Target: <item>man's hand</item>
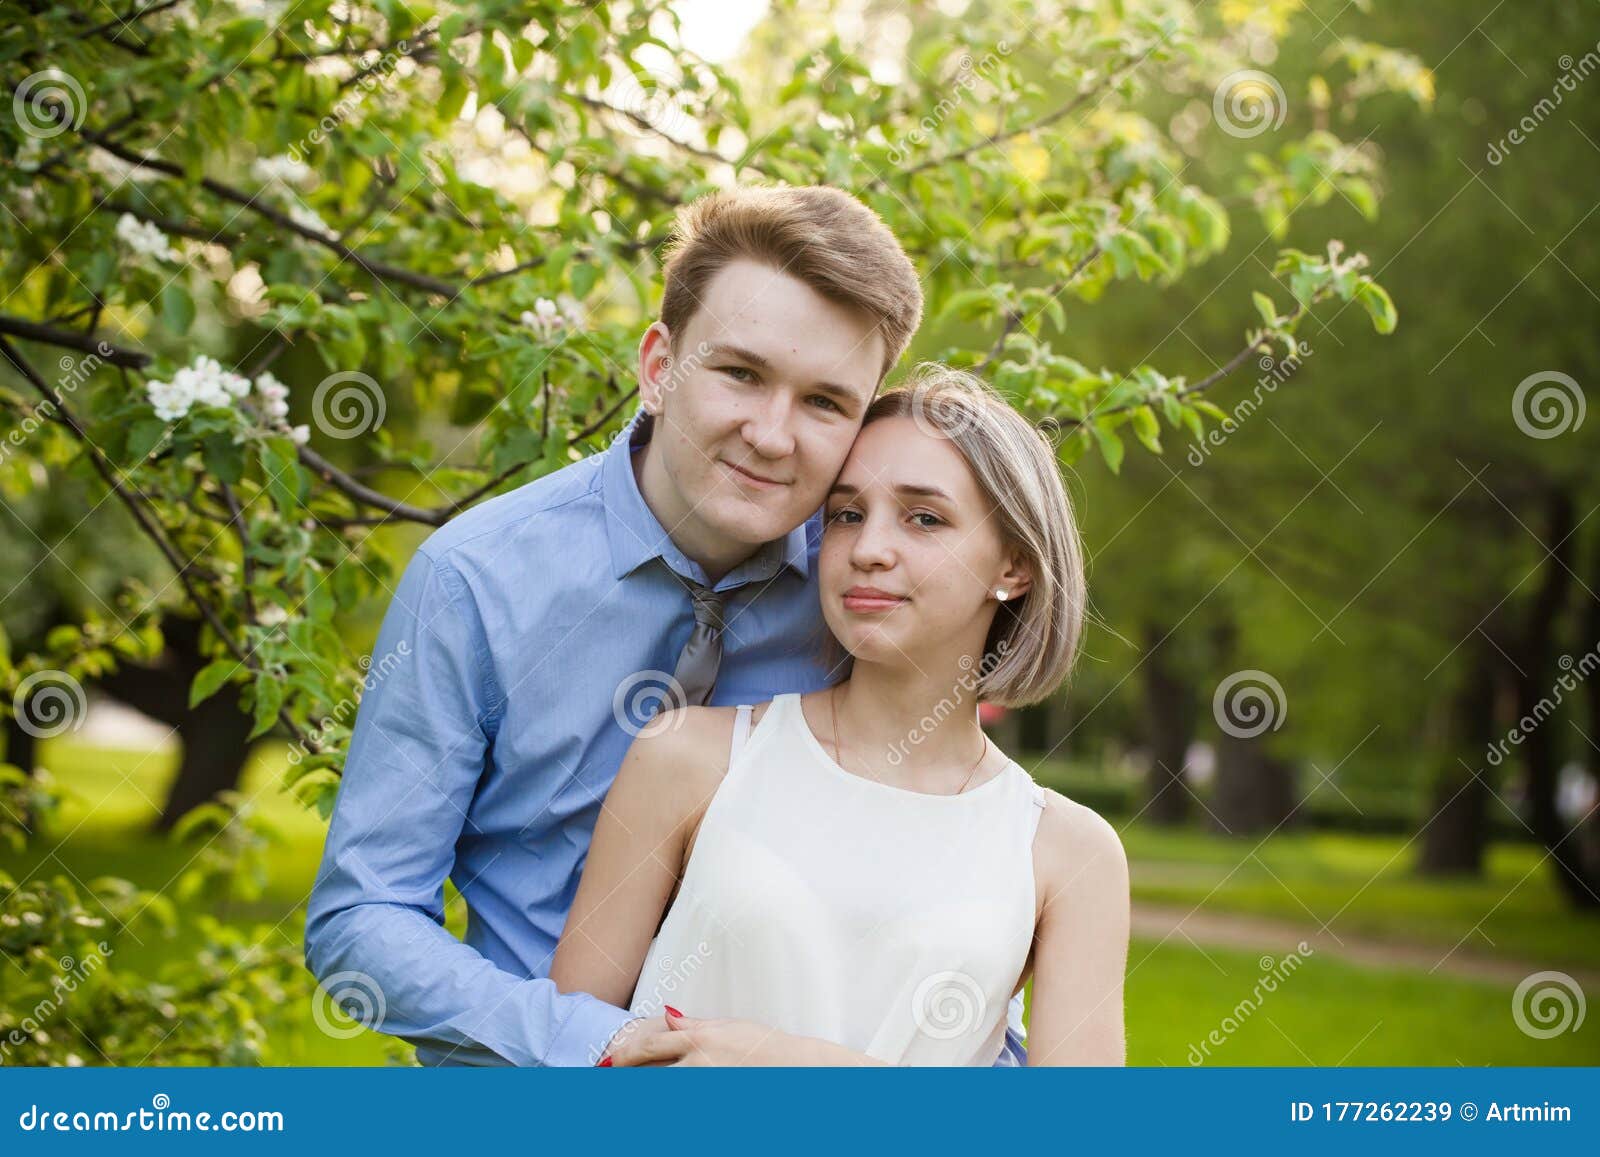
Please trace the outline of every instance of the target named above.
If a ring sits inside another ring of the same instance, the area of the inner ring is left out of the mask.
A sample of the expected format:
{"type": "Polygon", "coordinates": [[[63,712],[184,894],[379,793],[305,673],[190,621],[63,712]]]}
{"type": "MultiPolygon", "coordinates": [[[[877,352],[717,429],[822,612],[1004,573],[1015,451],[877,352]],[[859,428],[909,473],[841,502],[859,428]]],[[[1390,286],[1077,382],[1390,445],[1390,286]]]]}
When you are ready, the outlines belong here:
{"type": "Polygon", "coordinates": [[[631,1024],[619,1033],[610,1053],[613,1066],[657,1065],[739,1067],[878,1064],[874,1059],[816,1039],[791,1035],[759,1023],[731,1018],[688,1018],[669,1008],[664,1017],[636,1023],[651,1026],[622,1040],[631,1024]],[[667,1032],[657,1031],[655,1027],[665,1021],[667,1032]]]}

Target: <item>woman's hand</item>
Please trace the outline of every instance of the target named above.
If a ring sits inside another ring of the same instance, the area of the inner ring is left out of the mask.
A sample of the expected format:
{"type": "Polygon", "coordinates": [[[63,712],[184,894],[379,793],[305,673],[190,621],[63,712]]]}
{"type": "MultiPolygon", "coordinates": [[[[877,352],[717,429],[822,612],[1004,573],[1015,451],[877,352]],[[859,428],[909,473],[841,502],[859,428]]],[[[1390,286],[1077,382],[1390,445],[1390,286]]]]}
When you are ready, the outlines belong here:
{"type": "Polygon", "coordinates": [[[634,1023],[649,1026],[615,1045],[610,1052],[613,1067],[655,1065],[737,1067],[790,1066],[849,1066],[882,1064],[874,1058],[822,1040],[788,1034],[759,1023],[731,1018],[696,1018],[676,1015],[672,1009],[663,1017],[634,1023]],[[663,1020],[668,1028],[664,1033],[655,1029],[663,1020]]]}

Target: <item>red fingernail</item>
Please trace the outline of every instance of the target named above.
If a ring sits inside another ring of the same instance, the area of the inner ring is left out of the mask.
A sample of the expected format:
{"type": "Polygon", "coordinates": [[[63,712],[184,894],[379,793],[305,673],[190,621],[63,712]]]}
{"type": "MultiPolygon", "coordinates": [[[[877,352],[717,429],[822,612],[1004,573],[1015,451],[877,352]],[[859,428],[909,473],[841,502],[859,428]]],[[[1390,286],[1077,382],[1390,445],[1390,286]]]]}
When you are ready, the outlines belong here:
{"type": "Polygon", "coordinates": [[[598,1062],[595,1067],[611,1067],[613,1063],[611,1056],[606,1055],[598,1062]]]}
{"type": "Polygon", "coordinates": [[[677,1009],[669,1005],[665,1005],[664,1008],[667,1013],[675,1017],[682,1018],[684,1015],[677,1009]]]}

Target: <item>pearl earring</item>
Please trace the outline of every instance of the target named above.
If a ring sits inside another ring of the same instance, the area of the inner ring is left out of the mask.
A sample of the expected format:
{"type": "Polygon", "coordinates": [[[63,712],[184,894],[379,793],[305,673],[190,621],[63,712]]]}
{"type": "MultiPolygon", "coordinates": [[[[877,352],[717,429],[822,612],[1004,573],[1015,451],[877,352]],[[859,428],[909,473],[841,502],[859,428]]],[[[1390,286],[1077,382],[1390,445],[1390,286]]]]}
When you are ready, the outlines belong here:
{"type": "Polygon", "coordinates": [[[1006,601],[1008,597],[1008,592],[1003,589],[997,589],[995,592],[995,597],[1002,602],[1006,601]]]}

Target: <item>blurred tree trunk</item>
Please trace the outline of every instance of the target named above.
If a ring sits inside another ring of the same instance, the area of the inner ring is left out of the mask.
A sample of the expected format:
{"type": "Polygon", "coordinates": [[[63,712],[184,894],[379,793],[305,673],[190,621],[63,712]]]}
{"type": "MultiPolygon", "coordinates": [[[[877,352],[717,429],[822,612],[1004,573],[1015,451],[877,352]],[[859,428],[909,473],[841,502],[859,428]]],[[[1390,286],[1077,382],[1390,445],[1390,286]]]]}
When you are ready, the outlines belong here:
{"type": "Polygon", "coordinates": [[[1551,690],[1559,622],[1573,588],[1574,537],[1576,530],[1575,501],[1570,491],[1556,486],[1547,492],[1544,544],[1551,554],[1545,564],[1542,582],[1532,605],[1516,662],[1516,696],[1518,720],[1535,720],[1525,731],[1521,750],[1532,829],[1549,853],[1560,889],[1575,908],[1600,908],[1600,879],[1593,878],[1583,860],[1580,843],[1567,838],[1557,806],[1557,787],[1562,758],[1558,732],[1549,719],[1539,720],[1535,709],[1551,690]]]}
{"type": "Polygon", "coordinates": [[[1196,697],[1193,688],[1177,668],[1170,632],[1155,623],[1144,624],[1145,657],[1143,665],[1146,736],[1151,759],[1146,774],[1146,806],[1143,815],[1156,825],[1175,826],[1184,823],[1190,815],[1190,794],[1184,783],[1186,754],[1196,732],[1196,697]]]}
{"type": "Polygon", "coordinates": [[[1416,870],[1423,875],[1482,875],[1488,839],[1487,809],[1490,793],[1487,768],[1472,771],[1498,736],[1505,713],[1501,706],[1509,692],[1497,651],[1485,636],[1479,635],[1464,653],[1469,667],[1465,681],[1444,710],[1437,748],[1445,753],[1440,757],[1444,764],[1433,778],[1428,816],[1422,831],[1422,845],[1416,870]],[[1468,752],[1473,765],[1464,766],[1457,752],[1468,752]]]}
{"type": "MultiPolygon", "coordinates": [[[[1262,736],[1240,736],[1216,719],[1222,733],[1216,747],[1215,774],[1210,810],[1211,827],[1226,834],[1242,835],[1269,831],[1288,821],[1297,805],[1292,765],[1271,755],[1262,736]]],[[[1231,618],[1221,617],[1210,633],[1215,653],[1214,670],[1228,672],[1237,668],[1236,644],[1237,628],[1231,618]]],[[[1268,711],[1282,710],[1275,703],[1268,711]]]]}
{"type": "Polygon", "coordinates": [[[183,746],[180,766],[156,824],[156,831],[168,831],[184,813],[222,791],[236,787],[248,755],[252,720],[242,711],[235,688],[230,684],[191,711],[188,706],[189,687],[195,675],[207,662],[198,650],[200,627],[196,620],[170,618],[162,625],[166,643],[160,662],[152,667],[127,665],[100,680],[98,685],[109,694],[148,716],[177,729],[183,746]]]}

